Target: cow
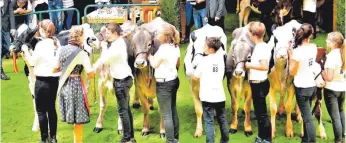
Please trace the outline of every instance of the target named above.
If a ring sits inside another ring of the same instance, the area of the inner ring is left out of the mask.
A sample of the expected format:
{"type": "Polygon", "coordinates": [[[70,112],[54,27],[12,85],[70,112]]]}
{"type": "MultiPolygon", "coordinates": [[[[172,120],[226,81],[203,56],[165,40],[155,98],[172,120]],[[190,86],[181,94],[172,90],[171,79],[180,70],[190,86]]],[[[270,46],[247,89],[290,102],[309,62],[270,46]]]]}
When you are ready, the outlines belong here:
{"type": "Polygon", "coordinates": [[[238,28],[233,31],[232,35],[233,39],[231,45],[230,50],[227,55],[226,66],[226,70],[227,84],[228,90],[231,96],[232,108],[232,119],[231,119],[229,132],[234,135],[238,130],[238,117],[239,101],[244,99],[244,105],[243,109],[245,114],[244,128],[244,133],[246,136],[250,136],[253,134],[251,126],[250,115],[252,97],[251,88],[247,78],[247,72],[245,68],[245,63],[250,59],[253,48],[255,46],[254,42],[250,39],[249,30],[249,24],[244,27],[238,28]]]}
{"type": "MultiPolygon", "coordinates": [[[[300,28],[301,24],[294,20],[293,20],[283,26],[278,27],[274,30],[268,45],[273,48],[270,63],[270,72],[268,77],[270,84],[269,96],[270,100],[271,125],[272,127],[272,138],[275,138],[276,126],[276,114],[282,115],[285,110],[287,115],[286,126],[286,137],[293,137],[294,133],[293,132],[293,126],[291,117],[291,113],[293,108],[294,90],[294,86],[292,82],[293,77],[289,76],[288,55],[288,50],[293,48],[294,42],[294,38],[296,30],[300,28]],[[280,98],[279,107],[277,107],[276,98],[276,93],[280,93],[280,98]]],[[[299,110],[298,112],[299,114],[299,121],[302,121],[299,110]]]]}
{"type": "Polygon", "coordinates": [[[194,71],[203,57],[204,53],[205,41],[206,37],[221,37],[221,41],[223,46],[220,48],[226,57],[226,51],[225,47],[227,46],[227,38],[225,34],[221,28],[217,26],[212,26],[208,24],[207,24],[201,28],[194,31],[190,34],[190,42],[187,48],[185,57],[184,62],[185,72],[189,80],[190,88],[194,102],[194,106],[196,114],[197,119],[197,123],[196,130],[194,136],[195,137],[199,137],[201,136],[203,131],[202,122],[202,116],[203,112],[201,102],[199,98],[199,81],[196,81],[192,79],[192,75],[194,71]],[[209,32],[212,31],[214,32],[209,32]]]}
{"type": "MultiPolygon", "coordinates": [[[[269,93],[270,101],[271,123],[272,127],[272,138],[275,138],[276,126],[276,115],[283,115],[284,111],[286,111],[287,118],[286,121],[286,133],[285,133],[287,137],[292,137],[294,136],[292,119],[291,114],[294,107],[293,106],[294,92],[293,77],[289,76],[289,63],[288,50],[292,49],[294,45],[294,39],[296,30],[300,28],[302,25],[295,20],[293,20],[283,25],[278,27],[274,30],[269,42],[268,41],[268,46],[273,47],[272,52],[272,56],[270,60],[270,72],[268,76],[270,83],[270,89],[269,93]],[[276,93],[280,94],[279,106],[277,105],[276,100],[276,93]]],[[[315,106],[312,114],[315,114],[315,116],[318,120],[318,130],[321,138],[325,138],[326,136],[324,127],[321,121],[322,121],[321,102],[321,98],[318,98],[318,100],[315,100],[315,106]]],[[[303,136],[303,124],[302,120],[301,113],[297,105],[296,104],[295,111],[297,116],[297,120],[301,125],[301,136],[303,136]]],[[[321,82],[321,76],[317,76],[320,71],[320,65],[314,64],[314,68],[316,68],[316,82],[318,86],[323,85],[323,82],[321,82]]]]}

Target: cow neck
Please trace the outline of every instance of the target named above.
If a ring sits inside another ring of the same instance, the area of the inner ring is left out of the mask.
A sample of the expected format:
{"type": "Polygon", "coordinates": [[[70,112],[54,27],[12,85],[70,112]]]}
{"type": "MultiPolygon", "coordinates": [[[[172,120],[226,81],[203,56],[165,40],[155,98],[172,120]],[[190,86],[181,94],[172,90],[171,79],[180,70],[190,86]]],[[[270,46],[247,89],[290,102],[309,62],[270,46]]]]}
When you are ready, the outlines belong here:
{"type": "Polygon", "coordinates": [[[274,67],[276,74],[277,75],[274,75],[276,79],[277,79],[280,84],[280,89],[282,92],[285,88],[286,83],[287,79],[287,73],[288,75],[286,68],[287,70],[287,64],[289,63],[284,64],[286,65],[281,65],[275,64],[274,67]]]}
{"type": "Polygon", "coordinates": [[[152,83],[153,77],[153,71],[152,67],[148,65],[148,66],[142,69],[137,69],[136,67],[136,71],[139,71],[139,73],[136,73],[137,80],[138,79],[140,78],[137,76],[141,76],[148,86],[148,88],[150,88],[152,83]]]}

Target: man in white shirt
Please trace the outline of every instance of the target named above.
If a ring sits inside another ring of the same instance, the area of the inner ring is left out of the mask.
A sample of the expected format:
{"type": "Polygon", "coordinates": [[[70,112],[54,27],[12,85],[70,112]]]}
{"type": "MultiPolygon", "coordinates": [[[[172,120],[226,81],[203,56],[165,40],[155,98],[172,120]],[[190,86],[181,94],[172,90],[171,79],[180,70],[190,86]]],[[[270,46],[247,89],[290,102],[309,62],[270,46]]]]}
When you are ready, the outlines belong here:
{"type": "Polygon", "coordinates": [[[129,98],[130,100],[129,90],[132,85],[132,74],[131,69],[128,63],[127,56],[127,49],[126,44],[123,38],[120,34],[122,30],[118,24],[109,23],[106,27],[106,37],[107,42],[101,43],[102,48],[105,49],[104,47],[107,46],[109,47],[106,53],[101,56],[98,60],[93,66],[94,70],[100,67],[104,64],[108,63],[110,66],[110,73],[114,80],[113,84],[118,105],[118,112],[121,119],[124,132],[124,135],[121,142],[131,142],[135,141],[134,136],[133,123],[133,119],[131,111],[129,105],[129,98]]]}
{"type": "Polygon", "coordinates": [[[206,134],[207,136],[206,143],[214,143],[214,110],[215,108],[217,119],[220,125],[221,135],[221,143],[228,143],[229,139],[228,128],[228,124],[226,119],[225,110],[225,101],[226,99],[223,86],[223,80],[225,68],[223,54],[219,48],[221,47],[221,43],[220,38],[211,37],[206,40],[206,45],[205,52],[207,55],[199,65],[196,70],[194,74],[194,79],[196,80],[200,79],[200,99],[202,102],[203,112],[203,116],[205,123],[206,134]]]}

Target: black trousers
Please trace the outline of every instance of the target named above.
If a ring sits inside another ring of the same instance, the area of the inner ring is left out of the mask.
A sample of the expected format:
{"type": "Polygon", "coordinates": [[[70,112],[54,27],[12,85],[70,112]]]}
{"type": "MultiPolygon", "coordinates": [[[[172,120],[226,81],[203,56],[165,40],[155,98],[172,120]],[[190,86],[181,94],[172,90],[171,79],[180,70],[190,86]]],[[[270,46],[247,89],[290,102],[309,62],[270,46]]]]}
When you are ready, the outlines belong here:
{"type": "Polygon", "coordinates": [[[307,11],[303,11],[303,21],[304,23],[308,23],[311,24],[314,30],[314,34],[312,35],[316,36],[316,13],[314,13],[307,11]]]}
{"type": "Polygon", "coordinates": [[[276,1],[274,0],[267,0],[263,2],[260,2],[259,7],[260,12],[261,10],[260,21],[265,25],[266,31],[266,32],[269,38],[272,34],[271,28],[274,23],[271,17],[271,13],[275,7],[276,5],[276,1]]]}
{"type": "Polygon", "coordinates": [[[258,127],[258,137],[259,137],[264,140],[269,141],[271,141],[271,134],[272,132],[271,127],[271,123],[267,112],[266,99],[267,94],[268,96],[270,84],[268,80],[263,81],[265,82],[257,83],[250,83],[252,93],[252,97],[254,108],[255,114],[257,119],[258,127]]]}
{"type": "Polygon", "coordinates": [[[224,16],[223,16],[217,21],[215,21],[215,18],[208,17],[208,24],[212,25],[212,26],[216,25],[220,27],[225,31],[224,28],[224,16]]]}
{"type": "Polygon", "coordinates": [[[45,141],[48,137],[48,125],[49,123],[50,135],[51,137],[56,136],[57,126],[57,115],[55,107],[55,104],[57,92],[59,81],[59,77],[41,77],[37,76],[36,78],[35,87],[35,96],[36,110],[38,115],[41,134],[41,139],[45,141]]]}
{"type": "Polygon", "coordinates": [[[124,134],[122,139],[121,142],[127,142],[134,138],[133,119],[131,111],[129,105],[130,96],[129,94],[129,90],[131,87],[133,83],[132,81],[132,77],[129,76],[129,77],[122,79],[114,79],[113,85],[115,90],[115,95],[117,99],[118,109],[118,113],[122,121],[123,131],[124,129],[124,134]]]}
{"type": "MultiPolygon", "coordinates": [[[[48,10],[48,4],[46,3],[41,3],[43,4],[39,4],[35,7],[35,11],[44,11],[48,10]]],[[[49,13],[43,13],[42,15],[42,19],[41,20],[45,19],[49,19],[49,13]]],[[[38,21],[39,19],[40,21],[39,17],[40,19],[39,15],[41,14],[37,14],[38,21]]]]}

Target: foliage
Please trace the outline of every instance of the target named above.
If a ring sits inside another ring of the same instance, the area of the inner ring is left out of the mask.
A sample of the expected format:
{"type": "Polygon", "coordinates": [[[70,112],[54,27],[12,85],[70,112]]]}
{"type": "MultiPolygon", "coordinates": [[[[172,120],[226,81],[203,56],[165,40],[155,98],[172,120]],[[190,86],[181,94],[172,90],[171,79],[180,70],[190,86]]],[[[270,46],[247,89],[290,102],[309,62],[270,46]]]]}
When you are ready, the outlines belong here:
{"type": "Polygon", "coordinates": [[[177,0],[162,0],[160,4],[161,10],[161,16],[164,20],[173,25],[177,28],[178,32],[180,28],[179,23],[180,25],[179,18],[179,1],[177,0]]]}
{"type": "Polygon", "coordinates": [[[345,0],[336,0],[337,10],[337,30],[342,33],[345,34],[345,18],[346,20],[345,11],[345,0]]]}

